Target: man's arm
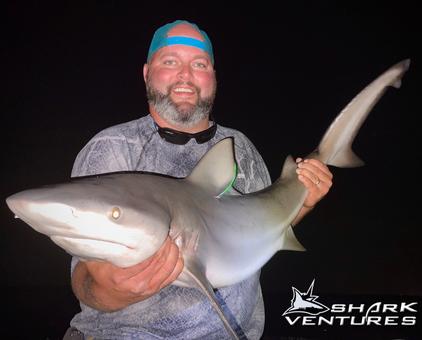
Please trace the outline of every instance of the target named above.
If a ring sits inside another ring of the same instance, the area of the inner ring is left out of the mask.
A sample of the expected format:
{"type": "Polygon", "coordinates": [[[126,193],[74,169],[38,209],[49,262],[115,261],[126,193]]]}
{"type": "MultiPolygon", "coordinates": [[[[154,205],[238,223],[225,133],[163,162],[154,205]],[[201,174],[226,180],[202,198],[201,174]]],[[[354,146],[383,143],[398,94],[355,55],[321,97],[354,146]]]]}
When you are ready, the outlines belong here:
{"type": "Polygon", "coordinates": [[[180,257],[178,248],[169,237],[162,246],[153,256],[139,264],[126,268],[117,267],[109,263],[94,261],[78,262],[73,272],[72,279],[72,287],[75,295],[81,302],[95,309],[107,312],[113,312],[124,308],[132,304],[146,299],[174,281],[179,275],[183,269],[183,259],[180,257]]]}
{"type": "Polygon", "coordinates": [[[314,159],[307,159],[303,160],[299,158],[295,161],[298,163],[298,167],[296,171],[298,175],[298,179],[303,183],[308,190],[308,194],[302,207],[292,223],[293,226],[300,222],[303,217],[312,210],[315,205],[328,193],[332,185],[332,180],[333,176],[326,165],[319,161],[314,159]]]}

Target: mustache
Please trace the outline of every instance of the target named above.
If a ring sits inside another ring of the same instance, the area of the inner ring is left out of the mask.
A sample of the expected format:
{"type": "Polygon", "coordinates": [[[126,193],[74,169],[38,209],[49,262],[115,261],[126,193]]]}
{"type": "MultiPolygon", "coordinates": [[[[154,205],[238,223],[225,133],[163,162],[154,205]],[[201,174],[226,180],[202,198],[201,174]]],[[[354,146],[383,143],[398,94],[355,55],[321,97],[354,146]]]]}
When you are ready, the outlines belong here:
{"type": "Polygon", "coordinates": [[[197,94],[200,94],[201,90],[198,86],[194,85],[192,82],[188,81],[179,81],[179,82],[172,84],[167,87],[168,95],[170,92],[170,91],[176,87],[183,86],[188,86],[194,89],[197,94]]]}

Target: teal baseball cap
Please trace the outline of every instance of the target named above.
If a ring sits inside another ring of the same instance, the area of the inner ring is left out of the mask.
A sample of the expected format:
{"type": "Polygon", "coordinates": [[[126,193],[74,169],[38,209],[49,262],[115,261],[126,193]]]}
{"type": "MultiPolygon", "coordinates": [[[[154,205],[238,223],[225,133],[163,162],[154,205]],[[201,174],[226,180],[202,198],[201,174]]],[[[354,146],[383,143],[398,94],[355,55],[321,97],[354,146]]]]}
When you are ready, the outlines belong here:
{"type": "Polygon", "coordinates": [[[196,24],[183,20],[177,20],[162,26],[156,30],[154,34],[149,48],[147,60],[149,62],[153,55],[161,48],[166,46],[175,45],[181,45],[192,46],[200,49],[208,53],[210,57],[212,64],[214,64],[214,58],[212,44],[208,36],[204,31],[200,30],[196,24]],[[204,40],[203,41],[195,38],[183,36],[168,36],[169,31],[174,27],[181,24],[185,24],[189,25],[199,32],[202,36],[204,40]]]}

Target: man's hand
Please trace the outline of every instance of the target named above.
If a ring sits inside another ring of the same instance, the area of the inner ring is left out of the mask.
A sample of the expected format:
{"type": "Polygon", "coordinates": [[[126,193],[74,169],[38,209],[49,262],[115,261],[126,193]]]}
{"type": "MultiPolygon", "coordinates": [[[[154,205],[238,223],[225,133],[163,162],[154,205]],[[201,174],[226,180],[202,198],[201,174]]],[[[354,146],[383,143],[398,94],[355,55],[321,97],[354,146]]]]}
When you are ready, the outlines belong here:
{"type": "Polygon", "coordinates": [[[305,186],[308,190],[308,194],[304,203],[304,207],[311,208],[327,194],[330,189],[332,185],[332,180],[333,176],[327,166],[321,162],[315,159],[305,159],[303,162],[300,158],[295,161],[298,163],[297,174],[298,172],[298,178],[305,186]]]}
{"type": "Polygon", "coordinates": [[[332,181],[333,175],[325,164],[315,159],[304,159],[299,158],[295,160],[298,165],[298,167],[296,171],[298,175],[298,179],[303,183],[308,190],[308,194],[305,200],[302,208],[299,212],[292,224],[295,225],[302,219],[304,215],[312,209],[329,191],[332,185],[332,181]]]}
{"type": "Polygon", "coordinates": [[[79,262],[75,268],[72,278],[72,285],[75,295],[84,303],[96,309],[104,311],[113,311],[121,309],[129,305],[143,300],[158,292],[159,290],[173,282],[183,270],[183,260],[180,255],[179,250],[169,236],[160,249],[152,256],[146,260],[136,265],[126,268],[121,268],[105,262],[91,261],[79,262]]]}

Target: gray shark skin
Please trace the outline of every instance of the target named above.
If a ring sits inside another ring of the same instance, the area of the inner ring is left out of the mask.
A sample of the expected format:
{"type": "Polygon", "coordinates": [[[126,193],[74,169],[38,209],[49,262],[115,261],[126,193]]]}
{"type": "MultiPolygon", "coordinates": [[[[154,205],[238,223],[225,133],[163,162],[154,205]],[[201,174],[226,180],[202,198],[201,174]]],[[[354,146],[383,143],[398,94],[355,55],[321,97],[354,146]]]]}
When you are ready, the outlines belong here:
{"type": "MultiPolygon", "coordinates": [[[[7,198],[7,205],[17,216],[37,231],[48,236],[58,245],[69,253],[83,260],[107,261],[121,267],[134,265],[148,258],[158,250],[169,234],[174,239],[182,254],[185,262],[184,271],[173,284],[199,288],[205,293],[221,318],[229,334],[236,340],[237,336],[219,307],[212,289],[237,283],[255,273],[279,250],[304,250],[294,235],[291,224],[301,208],[307,193],[306,189],[297,178],[296,164],[291,156],[286,158],[280,178],[270,186],[258,192],[242,195],[231,189],[236,176],[236,165],[232,138],[226,138],[215,145],[199,162],[191,174],[183,179],[145,173],[114,173],[74,179],[68,182],[19,192],[7,198]]],[[[350,149],[355,137],[368,114],[389,86],[399,87],[401,78],[408,68],[410,61],[405,60],[388,69],[365,88],[343,109],[327,130],[318,147],[306,158],[315,158],[328,165],[343,167],[354,167],[364,164],[350,149]]]]}

